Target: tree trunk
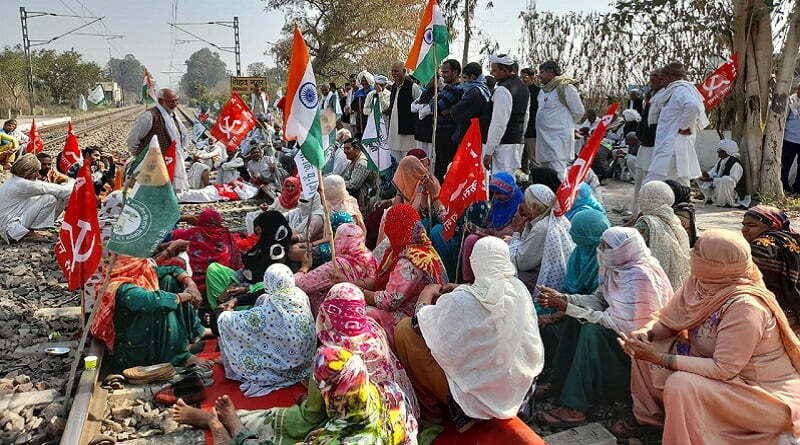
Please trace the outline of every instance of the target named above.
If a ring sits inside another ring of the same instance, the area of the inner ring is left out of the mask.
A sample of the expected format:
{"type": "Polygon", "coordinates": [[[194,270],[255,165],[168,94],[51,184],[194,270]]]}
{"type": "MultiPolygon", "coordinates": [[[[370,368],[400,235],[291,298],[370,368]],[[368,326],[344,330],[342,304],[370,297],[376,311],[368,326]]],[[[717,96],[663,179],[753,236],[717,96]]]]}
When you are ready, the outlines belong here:
{"type": "MultiPolygon", "coordinates": [[[[761,166],[763,131],[761,126],[760,93],[757,75],[755,51],[752,40],[748,39],[745,55],[744,86],[745,93],[744,98],[744,121],[738,121],[737,125],[742,127],[742,142],[747,149],[750,174],[749,179],[752,184],[752,189],[757,191],[761,180],[761,166]]],[[[749,35],[754,34],[751,26],[749,35]]]]}
{"type": "Polygon", "coordinates": [[[462,56],[462,69],[468,63],[469,55],[469,45],[471,37],[471,16],[473,11],[472,4],[472,0],[464,0],[464,26],[465,30],[464,37],[464,42],[462,56]]]}
{"type": "Polygon", "coordinates": [[[751,0],[736,0],[734,6],[732,41],[731,44],[733,53],[739,53],[737,70],[738,76],[734,86],[733,99],[735,114],[735,122],[740,124],[732,126],[732,138],[740,143],[740,151],[744,168],[744,175],[748,189],[748,193],[753,193],[755,186],[755,182],[752,178],[752,173],[757,167],[751,160],[750,151],[756,149],[747,145],[744,136],[744,127],[741,123],[745,122],[746,117],[745,108],[745,78],[747,51],[747,27],[751,0]]]}
{"type": "Polygon", "coordinates": [[[762,169],[764,173],[761,179],[761,192],[775,197],[779,199],[783,198],[783,188],[780,179],[782,146],[788,100],[800,46],[800,2],[796,1],[790,17],[790,22],[785,41],[777,61],[775,72],[775,86],[771,98],[771,104],[767,111],[766,118],[766,129],[764,137],[764,143],[762,169]]]}

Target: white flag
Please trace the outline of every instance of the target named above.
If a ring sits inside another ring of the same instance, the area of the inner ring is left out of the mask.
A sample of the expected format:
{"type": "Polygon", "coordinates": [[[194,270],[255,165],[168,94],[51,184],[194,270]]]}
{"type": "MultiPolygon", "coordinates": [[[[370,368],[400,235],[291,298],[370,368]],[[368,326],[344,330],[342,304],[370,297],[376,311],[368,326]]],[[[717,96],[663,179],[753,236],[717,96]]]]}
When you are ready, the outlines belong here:
{"type": "Polygon", "coordinates": [[[317,191],[319,183],[317,172],[317,168],[313,165],[303,156],[302,152],[299,149],[295,157],[295,162],[298,170],[298,174],[302,187],[302,197],[305,199],[311,199],[317,191]]]}
{"type": "Polygon", "coordinates": [[[94,105],[99,105],[105,102],[105,97],[103,89],[101,85],[97,85],[92,91],[87,98],[88,102],[92,103],[94,105]]]}

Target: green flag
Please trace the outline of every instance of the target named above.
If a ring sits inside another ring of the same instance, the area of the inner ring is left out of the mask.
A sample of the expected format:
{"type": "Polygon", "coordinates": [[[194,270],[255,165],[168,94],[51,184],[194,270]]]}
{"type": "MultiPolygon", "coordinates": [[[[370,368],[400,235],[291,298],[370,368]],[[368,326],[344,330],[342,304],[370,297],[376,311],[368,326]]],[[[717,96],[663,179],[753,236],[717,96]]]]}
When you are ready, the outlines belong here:
{"type": "Polygon", "coordinates": [[[157,146],[150,146],[142,162],[133,187],[128,195],[118,221],[114,226],[108,249],[117,253],[143,258],[151,257],[156,248],[173,228],[180,216],[177,198],[173,190],[162,154],[157,146]]]}
{"type": "Polygon", "coordinates": [[[375,94],[372,105],[372,112],[369,116],[362,137],[361,149],[367,157],[369,169],[375,171],[383,171],[391,166],[390,153],[388,149],[388,137],[386,124],[381,112],[378,95],[375,94]]]}

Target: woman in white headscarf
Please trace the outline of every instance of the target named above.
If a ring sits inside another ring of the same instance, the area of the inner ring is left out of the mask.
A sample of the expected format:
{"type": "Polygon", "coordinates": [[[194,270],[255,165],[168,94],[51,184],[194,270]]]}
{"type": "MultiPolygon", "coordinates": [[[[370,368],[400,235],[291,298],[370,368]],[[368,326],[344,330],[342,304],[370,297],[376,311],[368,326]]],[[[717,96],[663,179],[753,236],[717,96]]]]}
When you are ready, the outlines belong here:
{"type": "Polygon", "coordinates": [[[651,181],[643,186],[640,193],[640,208],[641,214],[634,226],[641,234],[653,255],[659,262],[669,279],[673,289],[679,289],[690,274],[690,248],[688,235],[680,220],[675,214],[673,208],[675,197],[673,191],[666,183],[659,181],[651,181]]]}
{"type": "Polygon", "coordinates": [[[528,220],[521,231],[514,233],[509,243],[512,261],[516,267],[520,278],[535,296],[535,286],[540,285],[560,289],[564,282],[568,259],[574,247],[570,234],[570,221],[564,216],[554,216],[553,209],[556,197],[553,191],[543,184],[535,184],[528,187],[524,194],[524,201],[521,206],[521,212],[528,220]]]}
{"type": "MultiPolygon", "coordinates": [[[[462,285],[442,295],[432,305],[433,297],[453,287],[430,285],[420,295],[414,317],[402,320],[395,330],[395,344],[398,357],[408,371],[425,414],[440,417],[449,403],[452,410],[460,408],[467,417],[475,419],[510,418],[517,414],[528,389],[543,367],[543,348],[530,295],[524,284],[515,277],[515,268],[511,262],[507,244],[498,238],[487,236],[476,242],[471,255],[475,280],[474,285],[462,285]]],[[[456,417],[457,425],[462,430],[472,422],[460,423],[456,417]]]]}
{"type": "Polygon", "coordinates": [[[311,242],[322,238],[323,234],[324,218],[323,220],[324,211],[319,194],[315,192],[312,198],[308,199],[301,197],[297,206],[286,214],[287,221],[293,232],[293,237],[296,241],[303,242],[311,242]]]}
{"type": "Polygon", "coordinates": [[[626,393],[630,382],[631,362],[617,341],[617,335],[641,328],[651,319],[652,314],[661,309],[673,295],[673,290],[664,272],[645,244],[640,234],[633,228],[613,227],[604,232],[598,250],[600,286],[592,295],[564,295],[550,288],[542,287],[538,300],[541,306],[565,312],[567,316],[559,325],[561,329],[553,362],[548,364],[548,374],[551,378],[547,390],[560,390],[560,407],[539,414],[539,421],[558,427],[569,427],[585,422],[586,414],[603,394],[617,390],[626,393]]]}

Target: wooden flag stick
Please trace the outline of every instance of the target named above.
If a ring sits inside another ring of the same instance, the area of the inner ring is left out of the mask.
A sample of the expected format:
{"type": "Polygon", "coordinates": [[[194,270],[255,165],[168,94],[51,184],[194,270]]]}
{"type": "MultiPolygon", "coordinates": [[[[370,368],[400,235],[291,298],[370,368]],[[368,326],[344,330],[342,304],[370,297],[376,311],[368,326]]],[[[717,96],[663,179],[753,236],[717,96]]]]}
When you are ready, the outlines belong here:
{"type": "Polygon", "coordinates": [[[328,208],[325,195],[325,190],[321,168],[317,168],[318,183],[319,191],[324,213],[323,215],[325,227],[324,232],[328,232],[328,241],[330,246],[331,256],[331,262],[333,267],[334,273],[338,273],[338,266],[336,260],[336,253],[334,243],[334,238],[335,234],[333,232],[328,208]]]}

